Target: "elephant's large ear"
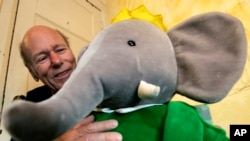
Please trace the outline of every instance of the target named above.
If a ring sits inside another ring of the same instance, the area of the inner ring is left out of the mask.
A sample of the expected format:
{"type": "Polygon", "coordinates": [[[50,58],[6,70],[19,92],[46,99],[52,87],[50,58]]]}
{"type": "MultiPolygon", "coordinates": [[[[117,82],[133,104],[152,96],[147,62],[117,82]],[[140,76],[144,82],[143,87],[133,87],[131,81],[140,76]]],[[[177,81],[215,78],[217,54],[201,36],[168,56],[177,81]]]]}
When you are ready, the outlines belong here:
{"type": "Polygon", "coordinates": [[[247,49],[247,44],[244,29],[241,22],[235,18],[229,15],[215,12],[216,13],[208,13],[193,17],[171,29],[168,34],[175,49],[178,68],[178,78],[177,93],[198,101],[208,103],[213,103],[218,101],[225,97],[232,87],[234,85],[241,75],[245,65],[247,49]]]}

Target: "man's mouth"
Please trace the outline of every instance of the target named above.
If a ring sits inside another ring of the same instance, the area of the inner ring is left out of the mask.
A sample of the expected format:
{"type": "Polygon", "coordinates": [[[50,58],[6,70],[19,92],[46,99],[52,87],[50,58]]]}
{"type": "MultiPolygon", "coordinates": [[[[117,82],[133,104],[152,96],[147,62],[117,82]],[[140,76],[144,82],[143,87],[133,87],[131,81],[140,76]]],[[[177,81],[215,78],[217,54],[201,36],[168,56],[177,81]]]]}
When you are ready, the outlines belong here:
{"type": "Polygon", "coordinates": [[[71,71],[69,70],[65,70],[65,71],[58,73],[54,76],[55,78],[60,79],[64,79],[69,77],[71,73],[71,71]]]}

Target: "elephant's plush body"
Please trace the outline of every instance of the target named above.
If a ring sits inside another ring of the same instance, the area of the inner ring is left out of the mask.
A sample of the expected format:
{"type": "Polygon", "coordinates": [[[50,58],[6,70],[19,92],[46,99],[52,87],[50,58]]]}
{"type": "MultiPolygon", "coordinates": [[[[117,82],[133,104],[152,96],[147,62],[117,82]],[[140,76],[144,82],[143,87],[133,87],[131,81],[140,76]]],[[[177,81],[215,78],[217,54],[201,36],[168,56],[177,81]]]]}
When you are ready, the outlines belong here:
{"type": "Polygon", "coordinates": [[[221,100],[228,92],[241,75],[246,59],[246,40],[243,26],[240,21],[229,15],[220,13],[208,13],[191,18],[170,30],[166,33],[152,24],[138,20],[126,20],[108,26],[95,37],[79,60],[78,66],[69,79],[59,91],[51,98],[45,101],[36,104],[23,101],[17,101],[8,109],[4,112],[4,124],[6,128],[12,136],[19,140],[26,141],[43,141],[51,140],[60,135],[77,123],[81,119],[88,115],[96,106],[114,109],[134,106],[146,104],[161,104],[169,101],[176,92],[195,100],[207,103],[212,103],[221,100]],[[137,94],[141,81],[154,85],[158,91],[152,95],[137,94]]]}

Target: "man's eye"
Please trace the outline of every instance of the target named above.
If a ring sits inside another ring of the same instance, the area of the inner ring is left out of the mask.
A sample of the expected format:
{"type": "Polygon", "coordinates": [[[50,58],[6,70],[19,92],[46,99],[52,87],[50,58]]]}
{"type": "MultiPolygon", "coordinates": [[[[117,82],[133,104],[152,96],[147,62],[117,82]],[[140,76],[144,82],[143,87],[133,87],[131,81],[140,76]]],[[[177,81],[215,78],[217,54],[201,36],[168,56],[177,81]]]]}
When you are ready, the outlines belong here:
{"type": "Polygon", "coordinates": [[[40,56],[42,57],[38,57],[36,61],[37,63],[41,63],[47,59],[47,56],[40,56]]]}
{"type": "Polygon", "coordinates": [[[64,53],[66,49],[67,48],[59,48],[55,50],[55,52],[60,53],[64,53]]]}

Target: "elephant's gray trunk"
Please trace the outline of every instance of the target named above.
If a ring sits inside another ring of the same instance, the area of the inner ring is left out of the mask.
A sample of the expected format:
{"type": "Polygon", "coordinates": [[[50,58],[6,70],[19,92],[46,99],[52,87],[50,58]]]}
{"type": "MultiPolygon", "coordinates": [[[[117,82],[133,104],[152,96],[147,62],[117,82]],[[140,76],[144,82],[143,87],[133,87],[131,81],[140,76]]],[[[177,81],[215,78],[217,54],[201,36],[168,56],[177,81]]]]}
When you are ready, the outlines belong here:
{"type": "Polygon", "coordinates": [[[103,94],[102,85],[99,79],[95,77],[88,75],[83,79],[82,74],[77,76],[72,74],[73,75],[69,80],[69,82],[74,81],[74,83],[65,83],[63,87],[53,96],[49,99],[39,103],[34,103],[23,101],[16,101],[4,114],[4,125],[11,135],[22,141],[38,141],[51,140],[56,137],[60,135],[72,127],[78,122],[89,114],[103,99],[103,94]]]}

